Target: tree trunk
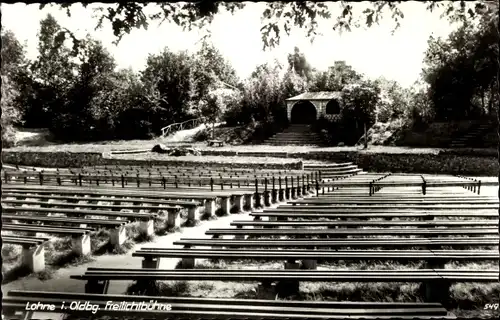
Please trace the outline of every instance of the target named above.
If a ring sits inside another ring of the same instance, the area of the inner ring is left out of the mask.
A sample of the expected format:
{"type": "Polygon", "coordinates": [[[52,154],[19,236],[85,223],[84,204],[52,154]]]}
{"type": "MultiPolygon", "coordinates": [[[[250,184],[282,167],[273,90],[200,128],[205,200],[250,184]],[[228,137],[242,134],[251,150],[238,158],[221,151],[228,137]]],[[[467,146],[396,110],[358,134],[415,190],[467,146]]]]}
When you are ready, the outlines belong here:
{"type": "Polygon", "coordinates": [[[482,113],[484,113],[486,111],[485,106],[485,90],[483,89],[481,89],[481,99],[482,109],[482,113]]]}
{"type": "Polygon", "coordinates": [[[364,140],[365,144],[364,148],[367,149],[368,147],[368,143],[367,128],[366,121],[364,124],[364,132],[365,138],[364,140]]]}

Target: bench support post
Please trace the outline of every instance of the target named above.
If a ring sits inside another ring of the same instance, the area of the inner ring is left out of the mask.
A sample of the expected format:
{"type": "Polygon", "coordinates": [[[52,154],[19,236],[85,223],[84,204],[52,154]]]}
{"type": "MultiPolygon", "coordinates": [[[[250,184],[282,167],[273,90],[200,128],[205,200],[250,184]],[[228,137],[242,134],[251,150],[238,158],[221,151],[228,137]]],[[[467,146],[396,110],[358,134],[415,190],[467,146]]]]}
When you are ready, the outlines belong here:
{"type": "Polygon", "coordinates": [[[316,270],[317,268],[317,260],[311,259],[306,259],[302,261],[302,269],[312,270],[316,270]]]}
{"type": "Polygon", "coordinates": [[[111,244],[115,247],[119,247],[126,241],[127,237],[125,226],[122,225],[110,231],[110,240],[111,244]]]}
{"type": "Polygon", "coordinates": [[[230,213],[231,205],[231,201],[230,197],[222,197],[221,200],[221,206],[223,214],[224,215],[229,215],[230,213]]]}
{"type": "Polygon", "coordinates": [[[244,211],[244,199],[243,195],[236,195],[235,198],[235,203],[237,211],[237,213],[240,213],[244,211]]]}
{"type": "Polygon", "coordinates": [[[45,270],[45,266],[44,245],[38,245],[33,247],[23,247],[22,254],[22,265],[27,267],[31,272],[35,273],[40,272],[45,270]]]}
{"type": "Polygon", "coordinates": [[[207,199],[205,203],[205,215],[208,217],[213,217],[215,214],[215,200],[213,199],[207,199]]]}
{"type": "Polygon", "coordinates": [[[245,196],[245,200],[247,208],[249,208],[250,212],[254,207],[254,198],[253,194],[248,194],[246,195],[245,196]]]}
{"type": "Polygon", "coordinates": [[[181,223],[180,222],[179,213],[176,209],[175,211],[170,211],[168,212],[167,221],[167,227],[173,229],[180,228],[181,223]]]}
{"type": "Polygon", "coordinates": [[[109,281],[107,280],[101,281],[89,280],[85,285],[85,293],[92,294],[107,294],[108,289],[109,285],[109,281]]]}
{"type": "Polygon", "coordinates": [[[268,190],[264,191],[263,195],[264,201],[263,206],[267,207],[271,206],[272,202],[271,204],[271,196],[270,191],[266,191],[268,190]]]}
{"type": "Polygon", "coordinates": [[[181,261],[181,265],[183,269],[193,269],[195,266],[195,258],[183,258],[181,261]]]}
{"type": "Polygon", "coordinates": [[[425,302],[442,302],[449,297],[449,291],[451,286],[450,282],[444,279],[436,279],[431,281],[422,283],[421,289],[424,296],[425,302]]]}
{"type": "Polygon", "coordinates": [[[188,208],[188,220],[189,222],[194,224],[195,221],[199,218],[198,215],[198,207],[196,206],[192,206],[188,208]]]}
{"type": "MultiPolygon", "coordinates": [[[[284,281],[280,281],[278,285],[278,293],[283,296],[290,296],[298,293],[300,284],[299,281],[293,280],[288,280],[284,281]]],[[[285,269],[300,269],[300,264],[295,262],[294,260],[290,260],[285,263],[285,269]]]]}
{"type": "Polygon", "coordinates": [[[143,235],[148,236],[152,236],[154,233],[154,220],[152,219],[148,219],[150,220],[141,221],[139,227],[140,233],[143,235]]]}
{"type": "Polygon", "coordinates": [[[147,268],[158,269],[160,260],[159,258],[145,257],[142,261],[142,268],[147,268]]]}
{"type": "MultiPolygon", "coordinates": [[[[234,237],[235,240],[243,240],[245,239],[245,235],[243,234],[236,234],[234,237]]],[[[237,230],[242,230],[243,228],[240,224],[238,227],[237,225],[237,230]]]]}
{"type": "Polygon", "coordinates": [[[72,247],[74,252],[81,256],[88,255],[90,255],[91,251],[91,246],[90,235],[86,234],[76,237],[72,237],[72,247]]]}

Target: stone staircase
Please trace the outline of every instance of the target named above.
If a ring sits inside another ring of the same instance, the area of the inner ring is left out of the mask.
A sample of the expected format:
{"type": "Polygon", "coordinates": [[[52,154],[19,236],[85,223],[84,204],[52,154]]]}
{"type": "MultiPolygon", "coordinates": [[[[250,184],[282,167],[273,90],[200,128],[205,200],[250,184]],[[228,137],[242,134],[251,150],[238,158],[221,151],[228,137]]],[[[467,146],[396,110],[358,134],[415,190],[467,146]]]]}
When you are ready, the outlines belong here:
{"type": "Polygon", "coordinates": [[[321,179],[337,179],[342,177],[356,175],[364,172],[356,165],[351,162],[341,163],[332,163],[326,162],[322,163],[317,161],[313,162],[304,161],[304,170],[309,171],[321,171],[321,179]]]}
{"type": "Polygon", "coordinates": [[[452,140],[450,144],[450,148],[459,148],[474,147],[478,147],[478,148],[482,147],[482,143],[483,137],[490,133],[493,129],[493,124],[487,123],[480,123],[471,127],[469,131],[463,135],[452,140]]]}
{"type": "Polygon", "coordinates": [[[313,132],[310,125],[296,124],[292,124],[282,132],[276,134],[267,140],[262,144],[269,145],[283,146],[292,145],[307,145],[326,146],[319,135],[313,132]]]}

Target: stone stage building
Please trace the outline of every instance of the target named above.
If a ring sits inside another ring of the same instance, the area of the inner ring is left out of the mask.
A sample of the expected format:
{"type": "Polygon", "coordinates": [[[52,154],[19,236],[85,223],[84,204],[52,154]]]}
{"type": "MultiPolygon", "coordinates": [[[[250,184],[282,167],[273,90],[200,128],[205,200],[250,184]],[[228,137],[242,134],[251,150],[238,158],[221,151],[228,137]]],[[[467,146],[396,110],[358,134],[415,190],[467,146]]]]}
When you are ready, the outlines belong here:
{"type": "Polygon", "coordinates": [[[287,108],[287,114],[289,122],[293,124],[309,124],[313,123],[322,116],[329,120],[337,120],[340,118],[341,108],[341,92],[321,91],[323,92],[306,92],[294,97],[292,97],[286,100],[287,108]]]}

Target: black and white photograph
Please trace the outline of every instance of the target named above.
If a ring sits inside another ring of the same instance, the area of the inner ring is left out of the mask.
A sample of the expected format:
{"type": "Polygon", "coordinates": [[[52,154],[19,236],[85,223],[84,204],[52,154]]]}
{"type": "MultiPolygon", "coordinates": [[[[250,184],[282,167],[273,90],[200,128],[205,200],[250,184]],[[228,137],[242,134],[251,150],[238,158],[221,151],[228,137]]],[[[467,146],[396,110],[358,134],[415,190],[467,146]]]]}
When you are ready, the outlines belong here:
{"type": "Polygon", "coordinates": [[[498,319],[500,315],[500,186],[500,56],[499,1],[201,1],[177,2],[1,2],[1,206],[2,320],[291,319],[498,319]]]}

